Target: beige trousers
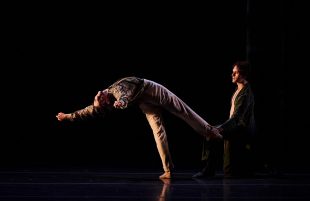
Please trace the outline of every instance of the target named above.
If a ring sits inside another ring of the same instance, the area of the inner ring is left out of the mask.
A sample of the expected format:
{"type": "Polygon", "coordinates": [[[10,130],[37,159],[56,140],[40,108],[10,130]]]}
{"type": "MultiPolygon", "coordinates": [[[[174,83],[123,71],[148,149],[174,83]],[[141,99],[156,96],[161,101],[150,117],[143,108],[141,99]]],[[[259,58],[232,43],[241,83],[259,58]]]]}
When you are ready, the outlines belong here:
{"type": "Polygon", "coordinates": [[[185,103],[173,93],[165,87],[155,82],[145,79],[145,89],[140,98],[139,103],[140,108],[146,116],[148,122],[152,130],[155,140],[156,144],[163,166],[164,171],[169,171],[173,168],[173,164],[169,150],[167,137],[161,113],[162,109],[166,110],[185,121],[189,125],[198,133],[204,136],[209,136],[211,127],[209,123],[208,123],[196,113],[185,103]]]}

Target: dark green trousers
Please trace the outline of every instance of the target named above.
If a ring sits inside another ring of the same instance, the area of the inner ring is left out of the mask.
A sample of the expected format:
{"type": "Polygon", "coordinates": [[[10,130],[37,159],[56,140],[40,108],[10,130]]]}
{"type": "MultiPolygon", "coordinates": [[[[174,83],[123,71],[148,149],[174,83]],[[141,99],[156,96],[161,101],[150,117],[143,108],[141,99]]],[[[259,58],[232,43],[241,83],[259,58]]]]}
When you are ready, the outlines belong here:
{"type": "Polygon", "coordinates": [[[202,171],[206,176],[210,176],[215,175],[216,170],[220,169],[221,166],[225,177],[231,177],[248,176],[252,175],[253,171],[252,165],[253,161],[251,150],[252,148],[250,144],[244,140],[240,139],[224,139],[223,141],[219,140],[213,140],[209,141],[205,140],[203,146],[203,152],[202,159],[204,162],[204,166],[202,171]]]}

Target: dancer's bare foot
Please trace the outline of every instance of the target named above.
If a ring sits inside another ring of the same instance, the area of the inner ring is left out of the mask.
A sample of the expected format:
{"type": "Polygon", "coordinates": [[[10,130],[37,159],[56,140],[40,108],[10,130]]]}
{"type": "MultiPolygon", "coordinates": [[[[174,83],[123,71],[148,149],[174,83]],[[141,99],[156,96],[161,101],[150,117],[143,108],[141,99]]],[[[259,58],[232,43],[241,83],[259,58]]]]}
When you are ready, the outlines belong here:
{"type": "Polygon", "coordinates": [[[172,175],[171,177],[171,172],[169,171],[167,171],[158,177],[161,179],[171,179],[172,175]]]}

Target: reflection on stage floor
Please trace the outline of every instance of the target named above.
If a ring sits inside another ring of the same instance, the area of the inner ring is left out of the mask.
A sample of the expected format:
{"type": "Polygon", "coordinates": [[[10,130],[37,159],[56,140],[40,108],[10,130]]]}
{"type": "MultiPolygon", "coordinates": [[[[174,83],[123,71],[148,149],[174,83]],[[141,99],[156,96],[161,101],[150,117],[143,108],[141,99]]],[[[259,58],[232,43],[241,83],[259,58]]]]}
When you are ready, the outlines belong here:
{"type": "Polygon", "coordinates": [[[213,178],[197,179],[190,178],[194,172],[186,171],[176,172],[173,179],[169,180],[163,180],[157,179],[161,172],[151,171],[136,171],[114,170],[110,171],[88,170],[31,170],[4,170],[0,172],[0,200],[30,200],[34,201],[39,200],[72,200],[76,201],[83,200],[125,200],[145,201],[152,200],[162,201],[165,200],[184,200],[188,201],[203,200],[265,200],[310,200],[310,175],[304,174],[284,174],[276,176],[258,175],[252,178],[225,178],[220,174],[213,178]]]}

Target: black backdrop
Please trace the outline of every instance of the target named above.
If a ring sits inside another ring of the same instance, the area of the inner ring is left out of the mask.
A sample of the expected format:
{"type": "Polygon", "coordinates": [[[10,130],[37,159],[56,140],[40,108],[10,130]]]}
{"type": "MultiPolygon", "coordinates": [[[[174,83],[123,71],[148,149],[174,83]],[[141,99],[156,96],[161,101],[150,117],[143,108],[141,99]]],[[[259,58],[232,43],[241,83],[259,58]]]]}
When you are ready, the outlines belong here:
{"type": "MultiPolygon", "coordinates": [[[[257,158],[258,166],[266,165],[285,170],[307,169],[303,161],[293,157],[305,151],[298,146],[299,140],[291,141],[291,131],[285,114],[288,114],[286,69],[296,57],[296,53],[290,49],[296,42],[296,29],[291,13],[294,9],[293,4],[285,1],[280,1],[266,4],[256,1],[211,2],[203,4],[190,4],[136,5],[132,4],[106,5],[50,5],[29,9],[21,6],[8,16],[9,32],[9,40],[7,71],[9,81],[4,84],[4,126],[1,143],[1,167],[55,167],[138,168],[162,168],[151,131],[145,118],[138,108],[134,107],[111,114],[107,119],[99,119],[78,123],[58,123],[55,116],[59,111],[70,112],[91,104],[97,91],[103,89],[120,77],[135,75],[156,81],[164,85],[174,92],[211,124],[219,124],[227,119],[229,111],[230,97],[235,87],[231,83],[231,66],[236,60],[249,59],[253,65],[252,85],[256,95],[256,110],[259,133],[257,140],[257,158]],[[285,162],[290,157],[290,163],[285,162]]],[[[177,168],[199,168],[202,138],[187,125],[170,114],[164,112],[170,148],[177,168]]]]}

